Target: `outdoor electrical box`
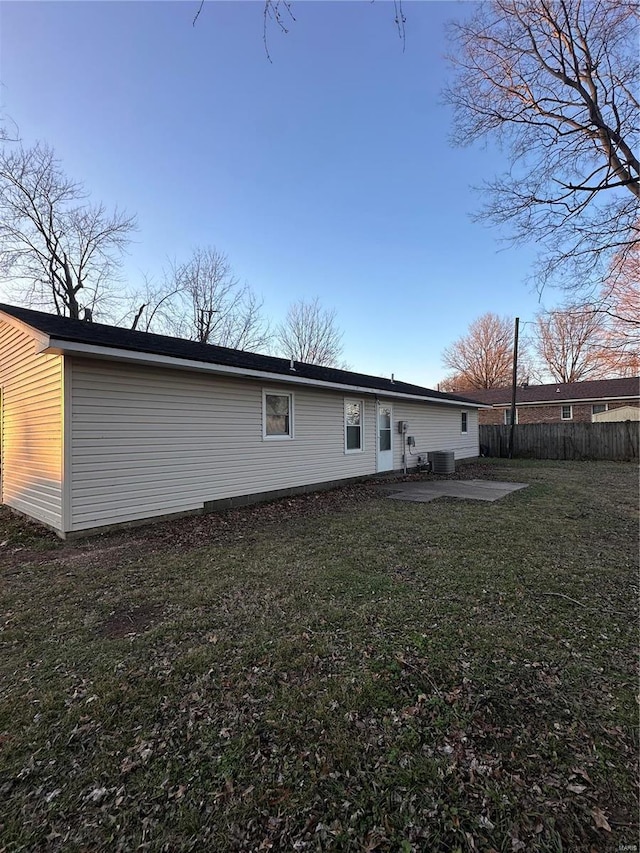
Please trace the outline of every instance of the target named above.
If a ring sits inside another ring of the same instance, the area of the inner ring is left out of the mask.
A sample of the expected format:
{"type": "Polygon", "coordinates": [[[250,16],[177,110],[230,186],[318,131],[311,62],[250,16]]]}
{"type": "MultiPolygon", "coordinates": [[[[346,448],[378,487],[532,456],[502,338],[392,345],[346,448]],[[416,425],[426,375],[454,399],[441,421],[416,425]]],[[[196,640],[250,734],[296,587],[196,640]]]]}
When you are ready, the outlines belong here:
{"type": "Polygon", "coordinates": [[[398,433],[403,434],[407,433],[409,426],[408,421],[399,421],[398,424],[398,433]]]}
{"type": "Polygon", "coordinates": [[[415,437],[413,436],[407,436],[407,444],[410,448],[415,446],[415,437]]]}

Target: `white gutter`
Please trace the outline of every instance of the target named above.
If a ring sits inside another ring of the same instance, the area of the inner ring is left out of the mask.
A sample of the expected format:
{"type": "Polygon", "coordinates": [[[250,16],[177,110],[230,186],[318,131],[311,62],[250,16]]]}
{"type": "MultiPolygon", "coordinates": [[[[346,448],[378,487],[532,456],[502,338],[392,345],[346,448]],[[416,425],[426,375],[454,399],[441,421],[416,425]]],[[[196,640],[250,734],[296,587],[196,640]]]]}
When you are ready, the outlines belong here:
{"type": "MultiPolygon", "coordinates": [[[[520,402],[515,403],[517,407],[532,406],[550,406],[558,404],[564,404],[597,403],[605,401],[632,400],[640,400],[640,389],[638,395],[619,395],[607,397],[598,396],[590,398],[562,398],[544,401],[520,402]]],[[[512,404],[506,402],[490,404],[492,408],[505,408],[510,409],[512,404]]]]}
{"type": "Polygon", "coordinates": [[[468,408],[484,408],[483,403],[465,402],[416,395],[343,383],[336,383],[297,376],[245,368],[217,364],[137,351],[73,342],[49,337],[39,351],[48,353],[64,355],[75,355],[140,364],[211,373],[217,375],[237,376],[265,381],[325,388],[388,398],[394,398],[468,408]]]}

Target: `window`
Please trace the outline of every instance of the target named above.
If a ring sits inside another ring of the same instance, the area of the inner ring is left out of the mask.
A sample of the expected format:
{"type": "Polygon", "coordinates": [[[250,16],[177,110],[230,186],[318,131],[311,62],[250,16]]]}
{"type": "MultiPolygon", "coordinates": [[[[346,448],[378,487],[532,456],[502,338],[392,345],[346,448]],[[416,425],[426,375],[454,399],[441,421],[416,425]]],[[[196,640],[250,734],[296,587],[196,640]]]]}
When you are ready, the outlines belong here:
{"type": "Polygon", "coordinates": [[[362,400],[345,400],[344,406],[345,428],[345,452],[350,453],[362,451],[364,447],[363,432],[363,421],[364,405],[362,400]]]}
{"type": "Polygon", "coordinates": [[[288,439],[293,438],[293,393],[272,392],[263,391],[263,439],[288,439]]]}
{"type": "Polygon", "coordinates": [[[467,433],[468,431],[468,421],[467,412],[463,411],[462,413],[461,411],[461,432],[463,433],[467,433]]]}
{"type": "Polygon", "coordinates": [[[563,405],[561,408],[561,420],[572,420],[572,405],[563,405]]]}
{"type": "MultiPolygon", "coordinates": [[[[504,411],[504,425],[510,426],[512,422],[511,416],[513,411],[509,408],[504,411]]],[[[516,408],[516,418],[515,422],[518,423],[518,411],[516,408]]]]}
{"type": "Polygon", "coordinates": [[[594,404],[592,407],[592,413],[593,415],[607,411],[608,411],[608,404],[594,404]]]}

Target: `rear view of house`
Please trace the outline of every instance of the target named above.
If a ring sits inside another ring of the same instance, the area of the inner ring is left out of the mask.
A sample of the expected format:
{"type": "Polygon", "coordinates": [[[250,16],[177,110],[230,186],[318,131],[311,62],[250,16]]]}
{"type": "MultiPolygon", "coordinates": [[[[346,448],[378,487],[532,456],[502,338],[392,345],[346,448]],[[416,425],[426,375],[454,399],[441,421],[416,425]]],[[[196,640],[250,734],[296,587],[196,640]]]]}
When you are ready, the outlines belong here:
{"type": "Polygon", "coordinates": [[[429,451],[452,450],[457,459],[478,456],[478,403],[407,383],[51,315],[0,304],[1,502],[53,528],[61,537],[115,525],[268,498],[288,492],[415,466],[429,451]]]}

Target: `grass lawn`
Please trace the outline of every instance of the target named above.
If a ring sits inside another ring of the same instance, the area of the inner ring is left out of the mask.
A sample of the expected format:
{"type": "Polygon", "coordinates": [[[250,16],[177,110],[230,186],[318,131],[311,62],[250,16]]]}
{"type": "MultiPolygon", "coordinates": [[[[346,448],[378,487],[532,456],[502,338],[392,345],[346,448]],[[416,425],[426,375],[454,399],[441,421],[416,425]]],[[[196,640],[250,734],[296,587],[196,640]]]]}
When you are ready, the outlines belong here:
{"type": "Polygon", "coordinates": [[[234,512],[168,523],[66,544],[1,510],[0,520],[0,851],[400,851],[633,851],[638,839],[636,789],[637,721],[638,486],[635,465],[497,460],[460,469],[461,475],[526,482],[531,486],[493,504],[445,499],[423,504],[388,501],[368,485],[234,512]]]}

